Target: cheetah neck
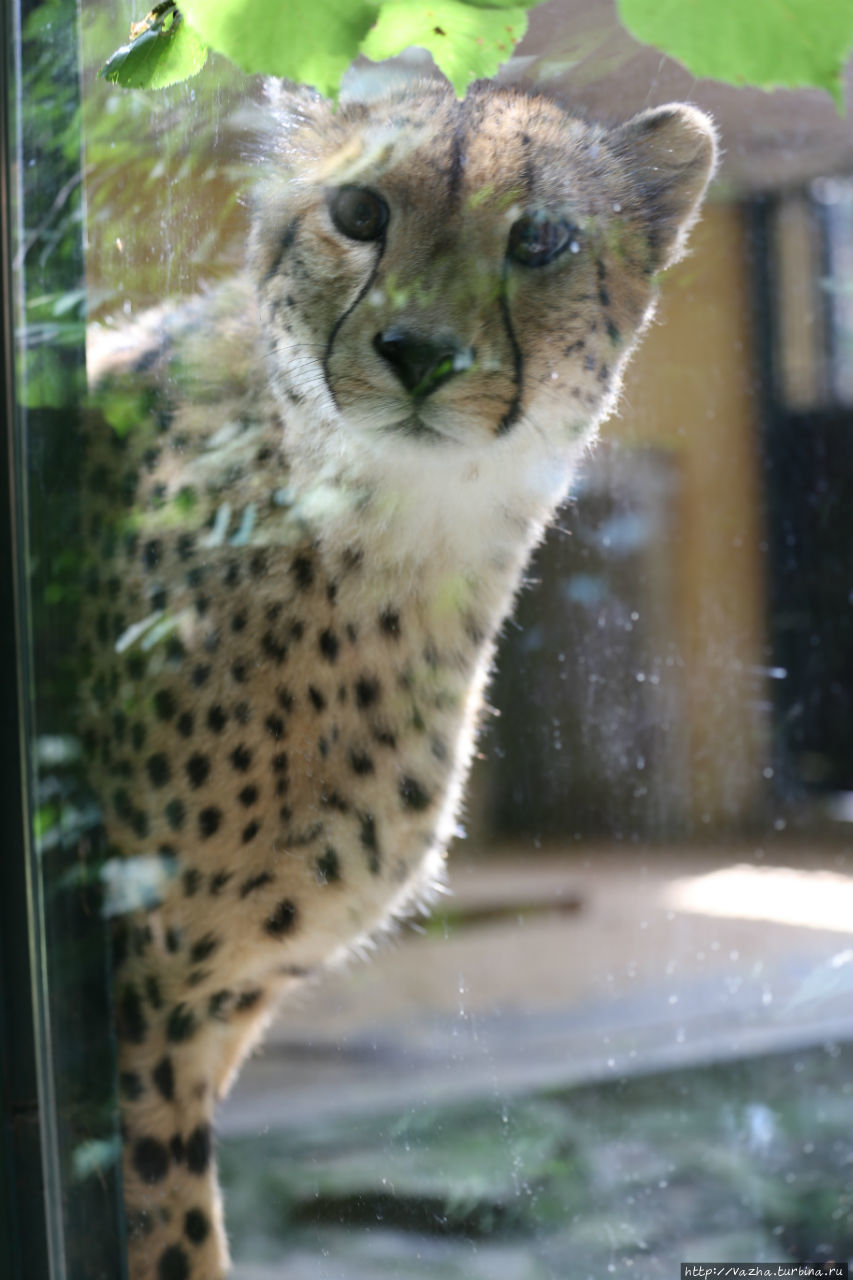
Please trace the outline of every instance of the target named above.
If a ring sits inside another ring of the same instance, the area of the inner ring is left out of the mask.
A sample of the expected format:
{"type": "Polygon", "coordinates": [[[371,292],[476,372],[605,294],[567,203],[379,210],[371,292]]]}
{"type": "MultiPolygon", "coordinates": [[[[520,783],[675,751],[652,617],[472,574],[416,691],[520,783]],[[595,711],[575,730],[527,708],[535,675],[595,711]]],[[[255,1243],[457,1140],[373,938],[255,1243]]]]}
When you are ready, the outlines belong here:
{"type": "Polygon", "coordinates": [[[339,442],[333,455],[292,456],[293,478],[299,514],[335,554],[357,545],[376,574],[387,580],[412,585],[423,598],[445,595],[451,582],[476,584],[479,596],[488,598],[496,612],[506,610],[528,557],[567,491],[589,437],[577,437],[561,451],[544,447],[540,436],[522,423],[510,436],[475,449],[453,444],[427,445],[358,439],[339,442]]]}

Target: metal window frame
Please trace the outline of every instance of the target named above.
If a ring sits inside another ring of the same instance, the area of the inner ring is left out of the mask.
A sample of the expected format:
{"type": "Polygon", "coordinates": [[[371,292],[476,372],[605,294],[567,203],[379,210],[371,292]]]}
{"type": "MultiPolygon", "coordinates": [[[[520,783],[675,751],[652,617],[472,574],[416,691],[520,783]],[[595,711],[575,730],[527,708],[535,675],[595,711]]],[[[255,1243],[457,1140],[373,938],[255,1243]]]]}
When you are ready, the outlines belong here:
{"type": "MultiPolygon", "coordinates": [[[[47,288],[62,292],[82,281],[82,229],[73,222],[72,282],[67,258],[54,264],[50,239],[43,257],[15,259],[31,209],[29,181],[62,183],[62,165],[74,163],[47,137],[41,167],[30,168],[32,139],[27,132],[26,102],[27,68],[31,65],[25,19],[43,0],[2,0],[0,7],[0,247],[0,403],[6,442],[0,460],[0,947],[0,1276],[15,1280],[115,1280],[125,1273],[119,1172],[112,1155],[91,1157],[91,1149],[114,1148],[117,1138],[114,1045],[109,1023],[108,928],[100,909],[99,884],[63,887],[79,848],[72,837],[58,849],[36,848],[33,819],[44,778],[36,778],[36,731],[53,730],[54,708],[45,712],[43,680],[50,679],[52,650],[67,649],[67,630],[46,640],[33,616],[32,536],[43,560],[50,544],[43,535],[63,507],[78,512],[77,454],[65,456],[75,440],[76,398],[61,409],[23,407],[18,367],[25,331],[25,297],[47,288]],[[30,484],[39,485],[41,506],[33,504],[38,528],[31,530],[30,484]],[[86,1060],[98,1035],[103,1036],[102,1052],[86,1060]],[[87,1157],[89,1172],[82,1172],[78,1156],[87,1157]]],[[[49,39],[64,53],[73,78],[78,16],[75,0],[64,0],[49,39]]],[[[83,337],[66,354],[83,366],[83,337]]],[[[26,246],[38,255],[42,225],[26,246]]]]}
{"type": "Polygon", "coordinates": [[[47,1187],[58,1176],[58,1166],[47,1142],[44,1105],[45,1047],[42,1038],[44,1011],[40,996],[44,976],[33,861],[28,836],[25,799],[26,772],[23,664],[25,638],[21,633],[21,563],[20,456],[15,374],[15,315],[12,266],[13,161],[16,152],[15,123],[11,97],[16,83],[17,10],[9,0],[1,6],[0,55],[5,89],[0,98],[0,296],[2,343],[0,390],[5,446],[0,453],[0,702],[0,812],[2,816],[2,848],[0,852],[0,1110],[3,1114],[0,1147],[0,1272],[11,1277],[58,1276],[51,1254],[47,1187]]]}

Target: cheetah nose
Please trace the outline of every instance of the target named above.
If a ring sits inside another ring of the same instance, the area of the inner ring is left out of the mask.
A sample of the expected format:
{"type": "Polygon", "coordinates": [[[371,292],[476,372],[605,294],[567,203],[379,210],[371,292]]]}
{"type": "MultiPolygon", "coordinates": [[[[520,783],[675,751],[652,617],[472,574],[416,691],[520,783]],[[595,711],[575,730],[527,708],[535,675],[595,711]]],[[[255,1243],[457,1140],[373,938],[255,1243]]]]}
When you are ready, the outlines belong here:
{"type": "Polygon", "coordinates": [[[431,339],[398,327],[392,327],[374,335],[373,348],[391,367],[404,388],[416,398],[424,398],[436,390],[456,374],[470,367],[474,358],[473,348],[462,348],[453,338],[431,339]]]}

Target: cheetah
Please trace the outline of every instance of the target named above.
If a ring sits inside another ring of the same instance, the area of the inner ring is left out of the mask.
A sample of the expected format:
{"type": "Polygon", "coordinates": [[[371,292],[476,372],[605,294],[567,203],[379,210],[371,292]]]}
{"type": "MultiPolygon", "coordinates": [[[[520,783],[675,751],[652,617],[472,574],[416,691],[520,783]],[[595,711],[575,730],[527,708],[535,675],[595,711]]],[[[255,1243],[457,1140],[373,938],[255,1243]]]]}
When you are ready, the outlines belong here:
{"type": "Polygon", "coordinates": [[[497,634],[509,611],[526,562],[618,394],[623,368],[653,310],[658,273],[680,257],[716,162],[715,128],[696,108],[668,104],[611,128],[581,120],[547,97],[479,82],[459,102],[449,87],[430,80],[336,108],[308,92],[280,86],[270,102],[275,124],[257,185],[245,275],[93,339],[86,475],[88,622],[80,644],[82,738],[104,812],[114,910],[123,909],[115,937],[115,992],[131,1280],[220,1280],[230,1268],[211,1132],[214,1110],[285,993],[358,949],[434,893],[455,822],[497,634]]]}

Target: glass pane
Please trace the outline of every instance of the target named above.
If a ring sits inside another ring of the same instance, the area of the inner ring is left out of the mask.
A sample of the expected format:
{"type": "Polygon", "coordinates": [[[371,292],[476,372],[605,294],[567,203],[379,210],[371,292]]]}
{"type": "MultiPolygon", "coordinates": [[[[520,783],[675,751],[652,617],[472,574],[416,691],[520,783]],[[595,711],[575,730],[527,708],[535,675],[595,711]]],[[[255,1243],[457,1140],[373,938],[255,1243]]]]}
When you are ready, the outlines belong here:
{"type": "Polygon", "coordinates": [[[20,643],[24,760],[32,866],[28,898],[17,901],[22,926],[28,919],[35,988],[39,1117],[51,1277],[114,1277],[121,1273],[120,1214],[114,1169],[118,1146],[107,929],[103,914],[99,867],[103,857],[98,808],[81,768],[77,701],[78,674],[73,638],[77,631],[83,549],[80,502],[80,429],[85,383],[84,359],[86,303],[83,261],[83,201],[76,5],[55,1],[12,7],[16,71],[10,82],[13,145],[11,203],[16,409],[10,428],[15,466],[15,545],[20,558],[22,600],[14,624],[20,643]]]}
{"type": "Polygon", "coordinates": [[[211,1141],[213,1120],[234,1271],[244,1280],[677,1275],[679,1261],[791,1261],[853,1256],[849,925],[851,904],[853,474],[848,446],[851,144],[830,103],[699,84],[635,45],[606,6],[567,1],[540,8],[504,85],[518,81],[573,102],[583,118],[626,121],[649,106],[690,97],[718,118],[727,154],[687,257],[663,275],[658,315],[626,372],[618,408],[588,449],[578,433],[606,393],[663,264],[667,225],[693,176],[654,203],[664,165],[650,127],[592,134],[526,99],[472,95],[464,107],[429,84],[429,64],[416,52],[392,68],[356,68],[336,114],[308,95],[273,92],[216,57],[196,79],[159,92],[126,92],[96,76],[141,12],[53,0],[21,13],[17,190],[21,476],[29,580],[31,820],[44,936],[43,1104],[56,1277],[120,1275],[128,1227],[131,1280],[218,1280],[225,1256],[211,1141]],[[435,826],[451,841],[448,895],[421,913],[414,887],[435,826]],[[441,798],[472,727],[458,710],[475,685],[476,757],[462,817],[441,798]],[[524,504],[565,497],[526,570],[511,622],[501,623],[537,519],[524,504]],[[493,632],[499,632],[494,675],[479,709],[493,632]]]}

